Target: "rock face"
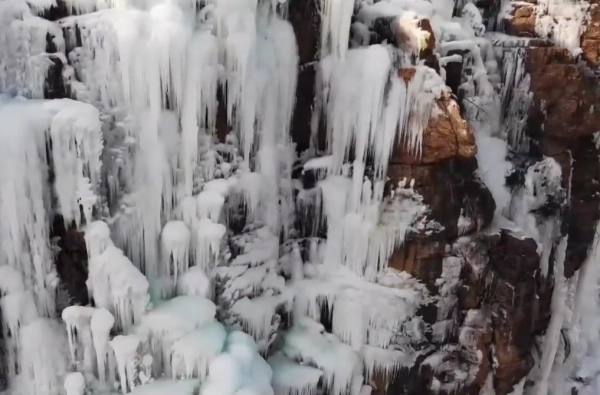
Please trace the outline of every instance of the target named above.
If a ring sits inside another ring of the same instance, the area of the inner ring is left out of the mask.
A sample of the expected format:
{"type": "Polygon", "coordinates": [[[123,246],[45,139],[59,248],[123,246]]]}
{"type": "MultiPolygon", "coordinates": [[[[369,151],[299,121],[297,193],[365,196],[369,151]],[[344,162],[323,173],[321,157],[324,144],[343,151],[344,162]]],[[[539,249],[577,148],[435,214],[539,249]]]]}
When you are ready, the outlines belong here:
{"type": "Polygon", "coordinates": [[[408,150],[406,145],[401,144],[397,146],[397,151],[394,156],[393,163],[408,164],[429,164],[438,163],[444,160],[455,158],[462,158],[467,159],[472,158],[476,155],[477,151],[474,134],[460,113],[459,105],[456,101],[448,96],[437,101],[437,108],[433,111],[439,115],[431,118],[423,136],[422,154],[418,155],[408,150]]]}
{"type": "MultiPolygon", "coordinates": [[[[545,333],[550,317],[554,274],[542,275],[536,241],[505,229],[484,232],[493,222],[496,207],[492,194],[478,177],[477,148],[475,136],[462,111],[463,103],[454,96],[446,95],[437,102],[437,108],[424,133],[422,155],[415,155],[400,144],[394,152],[387,172],[392,184],[404,179],[414,180],[414,187],[430,209],[428,220],[438,225],[433,229],[411,233],[403,246],[395,251],[389,263],[391,268],[409,273],[424,283],[433,295],[447,297],[448,291],[455,296],[449,307],[433,302],[418,311],[425,322],[436,328],[443,328],[444,336],[427,333],[426,351],[417,358],[414,365],[387,379],[375,377],[377,395],[478,394],[484,386],[491,385],[498,395],[510,394],[515,385],[525,378],[534,365],[532,350],[536,336],[545,333]],[[446,277],[453,277],[453,287],[445,287],[446,277]]],[[[570,278],[582,265],[593,239],[596,222],[600,219],[600,163],[594,137],[600,126],[600,104],[595,76],[566,50],[553,46],[542,40],[531,40],[527,49],[525,72],[529,75],[532,104],[528,112],[526,133],[532,144],[528,157],[536,160],[543,155],[554,158],[562,167],[563,187],[570,187],[568,211],[561,213],[568,238],[564,274],[570,278]]],[[[298,0],[290,2],[288,13],[298,41],[300,65],[291,134],[299,153],[309,147],[312,129],[320,126],[311,124],[315,87],[320,21],[316,0],[298,0]]],[[[55,262],[61,278],[74,302],[87,304],[85,245],[81,233],[59,226],[54,227],[60,249],[55,262]]],[[[517,2],[503,22],[503,32],[520,37],[537,37],[535,2],[517,2]]],[[[592,66],[600,64],[600,7],[591,7],[587,27],[581,39],[584,59],[592,66]]],[[[67,93],[62,83],[62,65],[58,59],[48,75],[46,98],[65,97],[67,93]]],[[[418,56],[433,68],[439,70],[434,50],[435,42],[429,21],[421,20],[419,26],[431,32],[430,38],[418,56]]],[[[379,20],[374,25],[370,43],[398,41],[390,27],[389,20],[379,20]]],[[[445,64],[446,81],[456,94],[464,77],[462,63],[445,64]]],[[[220,116],[220,136],[227,134],[226,116],[220,116]]],[[[482,4],[490,14],[493,4],[482,4]]]]}

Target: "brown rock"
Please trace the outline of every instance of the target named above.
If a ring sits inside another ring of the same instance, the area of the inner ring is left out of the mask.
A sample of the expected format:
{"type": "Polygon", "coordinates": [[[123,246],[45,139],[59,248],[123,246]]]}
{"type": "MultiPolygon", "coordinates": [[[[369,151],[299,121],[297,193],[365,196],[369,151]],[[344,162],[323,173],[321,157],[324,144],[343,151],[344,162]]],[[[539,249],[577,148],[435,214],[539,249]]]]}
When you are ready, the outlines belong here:
{"type": "Polygon", "coordinates": [[[569,236],[565,266],[565,276],[570,277],[581,267],[594,237],[596,221],[600,218],[600,163],[598,159],[598,151],[591,136],[600,129],[600,101],[596,93],[597,85],[596,79],[586,74],[585,66],[576,63],[567,50],[556,48],[531,48],[526,66],[531,78],[531,89],[534,99],[528,122],[528,133],[536,140],[543,154],[554,158],[561,165],[563,176],[563,186],[571,188],[568,216],[565,217],[569,236]]]}
{"type": "Polygon", "coordinates": [[[585,67],[577,63],[566,49],[551,47],[547,48],[530,48],[526,64],[526,70],[531,76],[531,90],[533,94],[533,107],[530,112],[530,125],[535,123],[538,127],[537,134],[531,137],[542,140],[550,136],[565,139],[571,139],[591,135],[600,129],[600,102],[595,91],[597,81],[593,78],[586,75],[585,67]]]}
{"type": "Polygon", "coordinates": [[[595,234],[596,223],[600,218],[600,169],[599,152],[591,137],[579,139],[576,146],[572,148],[573,159],[573,166],[571,180],[571,191],[570,208],[568,218],[568,243],[564,269],[566,278],[571,277],[580,268],[587,256],[595,234]]]}
{"type": "Polygon", "coordinates": [[[55,257],[55,266],[62,284],[65,288],[70,298],[70,304],[87,305],[89,301],[88,292],[86,282],[88,275],[87,265],[88,259],[86,245],[83,233],[74,228],[67,229],[61,216],[56,216],[54,220],[52,231],[52,236],[58,238],[57,244],[60,249],[58,253],[55,257]]]}
{"type": "Polygon", "coordinates": [[[581,46],[584,58],[591,66],[596,67],[600,66],[600,9],[598,0],[590,0],[591,6],[588,11],[588,22],[585,30],[581,37],[581,46]]]}
{"type": "MultiPolygon", "coordinates": [[[[431,118],[423,134],[422,154],[420,155],[409,151],[405,144],[399,144],[394,155],[394,163],[410,164],[430,164],[454,158],[471,158],[475,156],[477,152],[477,147],[475,141],[474,134],[460,113],[459,107],[455,100],[449,97],[445,97],[437,101],[433,113],[439,113],[431,118]]],[[[412,78],[409,70],[401,70],[401,76],[404,78],[412,78]]]]}
{"type": "Polygon", "coordinates": [[[526,376],[534,363],[530,350],[534,343],[535,313],[534,303],[537,293],[537,283],[535,279],[536,275],[539,271],[540,259],[537,253],[537,244],[533,239],[517,236],[508,231],[502,230],[497,244],[490,246],[489,257],[490,270],[488,277],[490,299],[488,303],[492,312],[493,343],[497,362],[495,369],[494,386],[497,394],[504,395],[512,392],[514,386],[526,376]]]}
{"type": "Polygon", "coordinates": [[[503,20],[505,32],[509,34],[524,37],[536,37],[537,35],[535,30],[536,20],[536,10],[534,5],[521,2],[512,4],[512,9],[510,13],[510,19],[503,20]]]}

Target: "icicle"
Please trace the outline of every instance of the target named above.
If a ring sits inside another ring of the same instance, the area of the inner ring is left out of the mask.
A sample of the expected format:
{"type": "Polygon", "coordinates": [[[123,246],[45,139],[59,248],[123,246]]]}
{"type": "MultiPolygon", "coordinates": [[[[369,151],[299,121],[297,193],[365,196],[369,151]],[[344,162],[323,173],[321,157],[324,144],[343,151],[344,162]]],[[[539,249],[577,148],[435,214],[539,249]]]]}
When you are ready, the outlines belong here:
{"type": "Polygon", "coordinates": [[[134,378],[135,362],[137,355],[138,347],[140,346],[141,340],[138,336],[132,335],[123,336],[122,334],[109,341],[114,352],[117,362],[122,394],[129,392],[128,389],[132,390],[135,386],[134,378]]]}
{"type": "Polygon", "coordinates": [[[563,235],[557,248],[554,268],[555,282],[554,290],[552,296],[552,314],[544,340],[544,344],[542,352],[541,371],[541,376],[540,381],[536,383],[536,395],[548,395],[548,380],[552,371],[554,361],[560,338],[560,332],[562,328],[565,317],[565,309],[566,285],[564,275],[564,261],[566,252],[568,237],[563,235]]]}
{"type": "Polygon", "coordinates": [[[161,241],[163,261],[166,266],[166,272],[169,276],[173,275],[175,284],[179,275],[184,273],[189,268],[189,260],[191,233],[185,223],[181,221],[169,221],[162,230],[161,241]]]}
{"type": "Polygon", "coordinates": [[[87,371],[91,371],[91,365],[93,358],[93,349],[90,323],[94,308],[90,307],[76,306],[69,306],[62,311],[62,318],[66,325],[67,332],[72,364],[76,365],[78,362],[79,352],[83,353],[84,367],[87,371]],[[83,347],[82,351],[78,349],[80,342],[83,347]]]}
{"type": "Polygon", "coordinates": [[[138,321],[149,303],[149,297],[148,293],[149,285],[147,280],[132,264],[122,251],[113,246],[109,246],[101,255],[89,257],[89,277],[86,283],[91,296],[94,300],[96,306],[104,308],[114,314],[117,328],[125,329],[138,321]]]}
{"type": "Polygon", "coordinates": [[[347,51],[349,39],[351,19],[354,9],[355,2],[351,0],[321,0],[321,17],[323,26],[321,28],[321,56],[332,54],[339,58],[344,59],[347,51]]]}
{"type": "Polygon", "coordinates": [[[178,378],[188,378],[197,377],[203,380],[208,374],[208,367],[210,362],[220,354],[225,343],[226,336],[226,332],[222,324],[215,322],[194,331],[175,342],[172,348],[171,354],[172,366],[172,376],[178,378]]]}
{"type": "Polygon", "coordinates": [[[217,222],[219,220],[221,211],[225,201],[225,199],[222,195],[215,191],[211,190],[207,190],[201,192],[197,197],[197,215],[200,220],[204,219],[208,219],[213,222],[217,222]]]}
{"type": "Polygon", "coordinates": [[[83,206],[87,221],[91,221],[91,209],[97,204],[95,194],[98,190],[100,180],[101,164],[100,156],[103,148],[103,142],[98,110],[90,105],[76,102],[72,102],[53,117],[50,128],[50,138],[52,146],[52,161],[55,178],[54,187],[61,213],[65,222],[65,226],[70,226],[73,220],[78,228],[81,222],[79,205],[83,206]]]}
{"type": "Polygon", "coordinates": [[[49,69],[54,65],[51,58],[52,55],[46,52],[48,38],[56,46],[58,53],[64,53],[65,45],[61,29],[55,23],[33,15],[25,1],[3,1],[0,5],[0,58],[4,59],[0,70],[0,92],[10,92],[30,98],[40,99],[44,97],[44,82],[49,69]]]}
{"type": "Polygon", "coordinates": [[[532,99],[532,92],[530,92],[530,75],[525,73],[525,60],[528,52],[522,48],[504,50],[502,64],[503,72],[503,83],[501,93],[502,112],[501,112],[506,128],[507,140],[514,149],[518,151],[524,152],[529,149],[529,142],[525,132],[528,114],[532,99]]]}
{"type": "Polygon", "coordinates": [[[107,310],[103,308],[98,308],[93,311],[91,319],[91,329],[94,349],[95,350],[99,382],[103,384],[106,382],[106,371],[111,369],[110,364],[107,367],[109,351],[109,340],[110,332],[114,325],[114,316],[107,310]]]}
{"type": "Polygon", "coordinates": [[[186,84],[184,92],[185,99],[182,104],[182,148],[181,152],[184,176],[185,190],[187,194],[192,195],[194,182],[193,176],[198,164],[198,133],[211,133],[216,123],[216,101],[219,70],[217,44],[216,38],[208,31],[199,31],[194,34],[189,46],[186,70],[186,84]]]}
{"type": "Polygon", "coordinates": [[[220,252],[220,247],[222,239],[226,232],[226,228],[224,225],[212,222],[208,219],[202,219],[195,225],[194,233],[196,238],[195,249],[195,264],[204,270],[208,270],[215,264],[220,252]]]}
{"type": "Polygon", "coordinates": [[[36,306],[42,315],[53,316],[55,311],[53,296],[56,284],[49,242],[49,228],[47,208],[50,204],[48,187],[45,181],[46,173],[46,156],[44,134],[52,115],[36,102],[30,102],[23,100],[14,100],[0,107],[0,164],[0,213],[4,219],[0,224],[0,261],[5,262],[19,271],[26,288],[35,290],[36,306]]]}
{"type": "Polygon", "coordinates": [[[197,220],[197,199],[191,196],[187,196],[180,201],[176,209],[175,215],[176,219],[183,221],[190,229],[197,220]]]}
{"type": "Polygon", "coordinates": [[[44,394],[61,393],[63,385],[62,378],[66,374],[67,366],[67,355],[63,352],[67,347],[64,337],[64,330],[57,322],[46,319],[38,319],[21,328],[20,335],[22,339],[20,353],[20,360],[21,372],[26,375],[25,391],[30,394],[44,394]]]}
{"type": "Polygon", "coordinates": [[[214,322],[216,307],[213,302],[200,296],[179,296],[158,305],[144,315],[140,324],[136,329],[136,333],[149,339],[150,347],[155,360],[166,374],[171,374],[173,370],[170,357],[175,342],[194,331],[214,322]]]}

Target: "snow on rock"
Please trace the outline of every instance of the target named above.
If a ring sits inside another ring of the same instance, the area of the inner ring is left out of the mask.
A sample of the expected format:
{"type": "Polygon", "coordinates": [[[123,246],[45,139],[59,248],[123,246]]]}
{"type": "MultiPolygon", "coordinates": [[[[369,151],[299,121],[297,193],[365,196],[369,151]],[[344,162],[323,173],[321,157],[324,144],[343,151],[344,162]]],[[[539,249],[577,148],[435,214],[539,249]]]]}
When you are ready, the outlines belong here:
{"type": "Polygon", "coordinates": [[[580,38],[584,30],[585,22],[588,10],[591,4],[586,1],[578,2],[568,0],[543,0],[538,3],[536,7],[536,14],[535,30],[540,36],[550,38],[557,45],[569,50],[574,57],[581,53],[580,38]]]}
{"type": "Polygon", "coordinates": [[[67,395],[83,395],[86,387],[85,378],[82,373],[78,372],[73,372],[75,373],[70,373],[65,376],[64,385],[65,390],[67,395]]]}
{"type": "Polygon", "coordinates": [[[52,189],[47,180],[47,161],[51,164],[59,182],[63,181],[72,186],[70,199],[78,196],[77,213],[82,205],[86,216],[90,214],[90,208],[94,205],[93,190],[98,186],[100,166],[99,155],[102,148],[102,141],[99,131],[98,111],[90,105],[66,99],[49,101],[27,100],[16,98],[0,106],[0,118],[3,126],[0,130],[0,153],[3,171],[0,175],[2,186],[0,194],[0,211],[5,219],[0,226],[0,260],[18,269],[27,288],[36,288],[35,299],[40,313],[47,316],[54,316],[54,295],[57,284],[57,277],[52,261],[49,239],[52,189]],[[75,161],[71,164],[77,169],[63,167],[47,156],[46,142],[56,146],[57,154],[63,147],[62,159],[69,157],[75,161]],[[73,143],[71,152],[61,143],[62,138],[73,143]],[[80,189],[82,183],[87,185],[84,190],[80,189]],[[92,179],[97,185],[89,185],[92,179]]]}
{"type": "Polygon", "coordinates": [[[86,226],[85,233],[86,248],[89,257],[101,255],[108,247],[114,245],[110,237],[110,227],[103,221],[94,221],[86,226]]]}
{"type": "Polygon", "coordinates": [[[45,78],[49,69],[53,66],[52,55],[47,52],[47,38],[57,47],[57,53],[63,53],[65,46],[63,35],[59,26],[51,22],[32,14],[30,8],[26,2],[22,0],[0,2],[0,57],[4,60],[0,70],[0,91],[35,99],[40,99],[44,97],[45,78]]]}
{"type": "Polygon", "coordinates": [[[191,268],[181,276],[179,278],[177,282],[177,291],[178,295],[199,296],[209,299],[212,294],[211,282],[202,267],[198,266],[195,266],[191,268]]]}
{"type": "Polygon", "coordinates": [[[204,219],[208,219],[214,222],[218,222],[220,214],[225,201],[224,196],[216,190],[208,189],[200,193],[197,197],[197,215],[200,220],[204,219]]]}
{"type": "Polygon", "coordinates": [[[220,252],[222,240],[227,230],[225,225],[212,222],[209,218],[204,218],[196,223],[194,226],[193,233],[195,235],[194,254],[195,264],[205,270],[208,270],[212,268],[216,265],[220,252]]]}
{"type": "Polygon", "coordinates": [[[209,363],[220,354],[224,346],[226,337],[226,331],[222,324],[218,322],[214,322],[205,325],[195,330],[184,336],[175,342],[172,347],[171,356],[172,369],[173,371],[172,376],[178,378],[182,377],[187,378],[198,377],[203,380],[207,375],[208,371],[209,363]]]}
{"type": "MultiPolygon", "coordinates": [[[[353,387],[355,377],[361,376],[362,366],[360,358],[351,347],[339,341],[337,337],[326,332],[322,325],[308,318],[298,317],[295,326],[284,335],[285,344],[282,351],[290,360],[300,360],[305,364],[312,365],[323,371],[323,379],[325,388],[332,394],[340,395],[348,392],[353,393],[357,390],[353,387]]],[[[285,370],[275,371],[279,374],[285,373],[285,370]]],[[[275,382],[281,381],[281,377],[275,379],[275,382]]]]}
{"type": "Polygon", "coordinates": [[[271,367],[262,359],[253,340],[246,335],[234,331],[229,333],[226,342],[226,351],[213,359],[208,368],[209,374],[201,387],[200,394],[207,395],[218,395],[255,394],[274,395],[273,389],[271,385],[272,375],[271,367]]]}
{"type": "Polygon", "coordinates": [[[89,277],[86,282],[90,295],[94,299],[96,306],[109,310],[115,317],[117,327],[126,328],[139,321],[149,302],[149,296],[148,292],[149,284],[147,280],[123,253],[122,251],[114,246],[108,246],[102,254],[89,257],[89,277]]]}
{"type": "MultiPolygon", "coordinates": [[[[142,316],[139,325],[134,328],[135,332],[144,339],[148,339],[152,353],[156,357],[155,361],[165,372],[172,373],[170,353],[176,341],[214,321],[216,310],[214,303],[200,296],[179,296],[159,304],[142,316]]],[[[181,372],[186,370],[177,370],[181,372]]]]}
{"type": "Polygon", "coordinates": [[[323,371],[313,367],[298,364],[279,351],[268,359],[269,364],[273,371],[273,388],[276,395],[292,395],[311,394],[318,386],[319,382],[324,374],[323,371]]]}
{"type": "Polygon", "coordinates": [[[166,272],[168,276],[173,276],[175,284],[179,275],[183,274],[189,268],[189,261],[191,236],[191,232],[183,221],[169,221],[163,228],[161,236],[161,245],[164,263],[166,266],[166,272]]]}
{"type": "Polygon", "coordinates": [[[101,155],[103,147],[103,141],[99,116],[99,111],[91,105],[78,102],[74,102],[57,113],[52,119],[50,127],[50,136],[52,147],[52,163],[55,177],[54,188],[58,200],[60,213],[68,226],[74,220],[77,226],[81,224],[80,211],[80,206],[82,206],[86,224],[91,222],[92,209],[97,206],[97,198],[95,194],[98,190],[101,174],[101,155]]]}

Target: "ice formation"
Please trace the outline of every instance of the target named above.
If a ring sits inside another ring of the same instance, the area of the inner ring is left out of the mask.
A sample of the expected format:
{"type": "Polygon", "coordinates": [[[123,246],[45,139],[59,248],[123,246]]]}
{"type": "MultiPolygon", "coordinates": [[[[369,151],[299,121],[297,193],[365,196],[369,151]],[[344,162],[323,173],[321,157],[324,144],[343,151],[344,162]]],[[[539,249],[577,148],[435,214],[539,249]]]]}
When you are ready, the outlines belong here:
{"type": "MultiPolygon", "coordinates": [[[[440,231],[413,180],[390,180],[389,163],[398,154],[420,160],[427,127],[442,111],[437,101],[452,99],[443,67],[437,73],[421,56],[433,46],[440,66],[459,61],[465,67],[459,89],[465,98],[464,113],[476,135],[478,172],[496,202],[494,226],[520,232],[537,241],[544,277],[562,270],[566,238],[553,245],[561,224],[557,218],[542,218],[535,213],[563,193],[560,165],[549,157],[527,167],[522,185],[511,191],[504,180],[514,168],[508,153],[527,151],[526,118],[531,101],[530,78],[524,71],[524,50],[493,48],[480,13],[474,3],[426,0],[363,2],[322,0],[319,48],[314,102],[310,148],[297,157],[290,133],[300,59],[293,26],[286,19],[286,1],[247,0],[179,1],[103,0],[0,0],[0,297],[2,330],[10,395],[109,394],[302,395],[319,393],[369,395],[377,378],[391,379],[399,369],[411,367],[428,336],[445,341],[464,257],[446,257],[436,296],[416,279],[389,266],[389,261],[413,233],[440,231]],[[59,281],[53,262],[52,224],[58,217],[68,230],[86,233],[89,305],[58,308],[55,298],[59,281]],[[58,65],[67,99],[51,99],[46,82],[58,65]],[[371,43],[371,29],[387,19],[393,42],[371,43]],[[418,316],[419,308],[435,302],[440,320],[433,327],[418,316]],[[69,15],[52,22],[40,17],[62,5],[69,15]],[[300,165],[302,181],[291,177],[300,165]]],[[[538,3],[538,33],[577,53],[585,5],[550,0],[538,3]]],[[[569,320],[564,279],[555,275],[554,311],[539,365],[539,395],[548,393],[561,329],[568,323],[587,324],[584,306],[573,307],[576,317],[569,320]]],[[[577,303],[597,288],[595,271],[592,280],[581,277],[577,303]]],[[[424,361],[439,370],[455,368],[435,352],[424,361]]],[[[473,347],[471,327],[460,332],[462,347],[473,347]]],[[[475,222],[461,213],[458,225],[461,234],[475,222]]],[[[464,322],[476,325],[480,317],[471,310],[464,322]]],[[[593,336],[580,339],[583,346],[598,343],[593,336]]]]}

